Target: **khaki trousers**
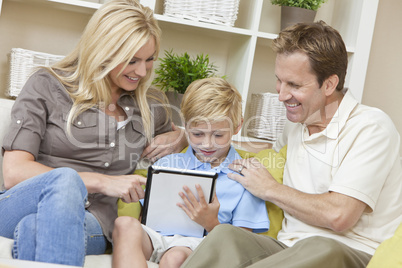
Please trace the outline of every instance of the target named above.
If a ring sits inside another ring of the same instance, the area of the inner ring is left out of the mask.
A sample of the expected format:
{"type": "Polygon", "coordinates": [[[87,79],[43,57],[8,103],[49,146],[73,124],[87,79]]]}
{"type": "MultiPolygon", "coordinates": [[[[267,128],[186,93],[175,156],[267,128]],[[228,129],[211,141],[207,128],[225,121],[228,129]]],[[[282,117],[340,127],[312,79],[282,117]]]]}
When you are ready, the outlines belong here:
{"type": "Polygon", "coordinates": [[[216,267],[223,268],[235,268],[240,267],[265,268],[269,267],[282,268],[343,268],[351,268],[366,267],[372,256],[364,252],[351,248],[344,244],[333,239],[318,236],[305,239],[300,241],[290,248],[282,243],[268,236],[258,235],[234,226],[223,224],[215,227],[213,231],[208,235],[181,267],[188,268],[193,268],[197,267],[208,268],[216,267]]]}

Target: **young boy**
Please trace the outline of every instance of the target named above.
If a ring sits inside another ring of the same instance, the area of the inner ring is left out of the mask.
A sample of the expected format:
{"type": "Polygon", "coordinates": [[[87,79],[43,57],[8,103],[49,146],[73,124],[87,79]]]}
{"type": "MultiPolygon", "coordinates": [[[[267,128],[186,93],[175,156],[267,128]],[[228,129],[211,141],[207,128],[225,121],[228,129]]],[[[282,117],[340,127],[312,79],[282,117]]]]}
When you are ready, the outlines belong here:
{"type": "MultiPolygon", "coordinates": [[[[179,205],[191,219],[204,227],[209,232],[216,226],[220,224],[231,224],[257,233],[267,231],[269,224],[265,202],[246,191],[242,185],[228,178],[227,174],[232,172],[227,166],[240,157],[231,144],[232,136],[240,131],[242,124],[241,96],[235,88],[222,78],[208,78],[195,81],[189,86],[183,98],[181,109],[185,122],[186,133],[190,146],[185,153],[168,155],[154,164],[158,166],[217,172],[216,193],[211,203],[207,203],[200,188],[196,187],[197,193],[192,193],[187,186],[183,187],[185,193],[180,193],[184,203],[179,205]]],[[[126,267],[147,267],[146,260],[158,263],[161,268],[168,267],[179,267],[197,246],[203,238],[184,237],[179,235],[169,236],[163,236],[146,226],[140,224],[138,220],[131,217],[120,217],[116,220],[113,235],[114,246],[113,261],[113,267],[117,268],[126,267]]]]}

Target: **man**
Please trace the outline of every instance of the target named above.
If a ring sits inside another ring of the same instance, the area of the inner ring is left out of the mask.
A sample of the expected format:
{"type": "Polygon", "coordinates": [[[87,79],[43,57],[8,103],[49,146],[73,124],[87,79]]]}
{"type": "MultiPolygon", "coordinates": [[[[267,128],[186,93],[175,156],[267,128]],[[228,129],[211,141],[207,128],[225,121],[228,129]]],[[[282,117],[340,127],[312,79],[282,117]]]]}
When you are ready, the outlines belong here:
{"type": "Polygon", "coordinates": [[[287,144],[287,160],[284,172],[283,185],[276,182],[265,168],[255,159],[236,160],[229,168],[242,174],[231,173],[229,177],[239,182],[254,195],[275,204],[284,210],[284,219],[278,240],[245,232],[238,228],[222,225],[215,228],[184,264],[183,267],[351,267],[366,267],[377,247],[382,241],[390,237],[402,221],[402,174],[399,154],[400,137],[390,118],[380,110],[359,104],[343,87],[347,68],[347,52],[340,34],[323,22],[308,24],[298,24],[283,30],[273,42],[273,49],[277,54],[275,71],[277,79],[276,89],[287,110],[287,117],[291,122],[274,146],[277,151],[287,144]]]}

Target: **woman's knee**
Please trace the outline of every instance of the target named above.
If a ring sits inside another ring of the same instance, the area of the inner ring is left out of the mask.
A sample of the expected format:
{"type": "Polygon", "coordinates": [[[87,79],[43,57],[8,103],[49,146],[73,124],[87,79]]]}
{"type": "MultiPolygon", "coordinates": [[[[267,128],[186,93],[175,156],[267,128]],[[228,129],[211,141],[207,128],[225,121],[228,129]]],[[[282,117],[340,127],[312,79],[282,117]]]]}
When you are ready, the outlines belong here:
{"type": "Polygon", "coordinates": [[[55,179],[62,178],[63,180],[67,180],[72,184],[76,184],[79,186],[80,186],[84,183],[83,182],[80,176],[77,171],[71,168],[65,167],[61,167],[63,168],[57,168],[49,172],[53,173],[52,174],[52,177],[57,178],[55,179]]]}
{"type": "Polygon", "coordinates": [[[67,167],[63,167],[61,168],[57,168],[47,173],[48,180],[51,180],[51,184],[60,186],[62,190],[73,192],[75,192],[79,189],[81,191],[82,195],[86,196],[87,192],[86,187],[82,179],[76,170],[67,167]]]}

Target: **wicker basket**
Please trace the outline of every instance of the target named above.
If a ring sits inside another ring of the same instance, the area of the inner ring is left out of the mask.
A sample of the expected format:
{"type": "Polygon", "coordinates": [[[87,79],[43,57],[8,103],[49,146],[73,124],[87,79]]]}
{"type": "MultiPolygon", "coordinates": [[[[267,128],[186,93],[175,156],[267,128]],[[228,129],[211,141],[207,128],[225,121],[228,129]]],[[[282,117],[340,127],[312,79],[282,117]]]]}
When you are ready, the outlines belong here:
{"type": "Polygon", "coordinates": [[[164,15],[171,16],[209,23],[225,25],[229,26],[233,26],[237,18],[240,0],[165,0],[164,5],[164,15]]]}
{"type": "Polygon", "coordinates": [[[12,48],[10,53],[8,54],[9,58],[10,67],[9,82],[8,95],[14,97],[18,96],[23,86],[29,77],[35,70],[36,67],[43,66],[49,66],[63,58],[64,56],[48,54],[19,48],[12,48]]]}
{"type": "Polygon", "coordinates": [[[278,94],[268,93],[259,93],[257,94],[252,94],[250,108],[250,116],[247,128],[246,129],[248,136],[275,141],[282,132],[283,130],[286,119],[286,109],[283,104],[283,103],[278,100],[278,94]]]}

